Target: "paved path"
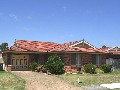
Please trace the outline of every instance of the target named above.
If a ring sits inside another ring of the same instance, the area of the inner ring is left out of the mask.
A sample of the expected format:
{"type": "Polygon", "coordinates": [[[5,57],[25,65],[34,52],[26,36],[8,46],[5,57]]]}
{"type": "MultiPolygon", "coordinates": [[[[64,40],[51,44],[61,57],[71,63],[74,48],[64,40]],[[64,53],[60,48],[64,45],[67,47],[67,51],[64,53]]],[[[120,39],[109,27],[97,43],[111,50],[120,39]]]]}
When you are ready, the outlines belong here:
{"type": "Polygon", "coordinates": [[[76,87],[71,85],[67,83],[61,79],[54,76],[48,75],[46,75],[42,73],[33,72],[29,71],[12,71],[13,74],[17,75],[26,80],[26,85],[25,90],[84,90],[79,87],[76,87]]]}
{"type": "Polygon", "coordinates": [[[112,83],[110,84],[101,84],[100,86],[106,87],[110,89],[115,89],[115,88],[120,90],[120,83],[112,83]]]}
{"type": "Polygon", "coordinates": [[[99,86],[100,85],[96,85],[94,86],[81,86],[86,90],[110,90],[108,88],[99,86]]]}

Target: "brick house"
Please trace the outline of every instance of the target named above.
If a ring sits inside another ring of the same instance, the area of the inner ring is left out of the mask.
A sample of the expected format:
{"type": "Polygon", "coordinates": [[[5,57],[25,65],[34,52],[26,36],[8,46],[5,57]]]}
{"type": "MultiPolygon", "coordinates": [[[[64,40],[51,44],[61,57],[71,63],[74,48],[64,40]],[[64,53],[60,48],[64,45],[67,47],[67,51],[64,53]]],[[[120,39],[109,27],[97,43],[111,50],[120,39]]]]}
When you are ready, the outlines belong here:
{"type": "Polygon", "coordinates": [[[28,70],[28,66],[32,61],[42,64],[47,61],[47,58],[51,55],[58,54],[56,55],[60,56],[63,61],[65,66],[65,70],[68,72],[76,72],[76,70],[78,69],[76,68],[88,63],[92,63],[99,66],[100,65],[106,63],[106,59],[108,55],[109,56],[106,48],[99,49],[95,47],[89,43],[84,40],[72,42],[62,44],[58,44],[53,42],[42,42],[36,41],[20,40],[16,40],[13,46],[12,46],[7,50],[5,51],[3,55],[5,58],[4,57],[6,68],[6,69],[10,71],[11,70],[28,70]]]}
{"type": "Polygon", "coordinates": [[[101,48],[101,50],[107,53],[106,56],[106,63],[111,65],[115,68],[120,68],[120,46],[114,46],[116,47],[111,47],[101,48]]]}

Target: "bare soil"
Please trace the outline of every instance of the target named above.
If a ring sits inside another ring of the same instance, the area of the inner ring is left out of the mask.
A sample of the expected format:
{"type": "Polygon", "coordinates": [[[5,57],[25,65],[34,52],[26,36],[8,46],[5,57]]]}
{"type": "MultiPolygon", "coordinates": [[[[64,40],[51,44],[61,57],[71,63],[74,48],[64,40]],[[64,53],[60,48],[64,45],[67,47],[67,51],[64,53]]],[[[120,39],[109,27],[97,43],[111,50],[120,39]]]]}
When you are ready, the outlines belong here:
{"type": "Polygon", "coordinates": [[[12,71],[12,73],[18,76],[19,76],[25,80],[26,82],[25,90],[84,90],[80,87],[77,87],[69,84],[61,79],[56,77],[56,76],[44,74],[45,73],[40,73],[28,71],[12,71]]]}

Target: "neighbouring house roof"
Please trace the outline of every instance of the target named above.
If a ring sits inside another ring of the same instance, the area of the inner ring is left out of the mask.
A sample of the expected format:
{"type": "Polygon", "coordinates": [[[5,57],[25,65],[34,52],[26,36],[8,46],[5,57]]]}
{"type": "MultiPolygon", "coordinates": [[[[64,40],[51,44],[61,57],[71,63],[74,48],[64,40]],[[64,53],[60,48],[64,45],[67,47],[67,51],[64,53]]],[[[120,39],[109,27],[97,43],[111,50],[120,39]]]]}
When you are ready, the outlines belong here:
{"type": "Polygon", "coordinates": [[[120,46],[115,46],[113,47],[112,47],[108,49],[109,53],[116,54],[120,54],[120,46]]]}
{"type": "Polygon", "coordinates": [[[90,48],[87,48],[75,46],[76,45],[77,45],[83,42],[83,41],[79,41],[71,42],[63,44],[60,44],[52,42],[45,42],[35,41],[21,40],[16,40],[13,46],[12,46],[7,50],[12,51],[27,51],[42,52],[57,52],[61,51],[70,52],[77,52],[75,51],[80,52],[103,52],[103,51],[96,48],[90,44],[85,41],[84,42],[90,46],[90,48]]]}
{"type": "Polygon", "coordinates": [[[110,47],[100,48],[100,50],[108,53],[115,54],[120,54],[120,46],[113,46],[115,47],[110,47]]]}

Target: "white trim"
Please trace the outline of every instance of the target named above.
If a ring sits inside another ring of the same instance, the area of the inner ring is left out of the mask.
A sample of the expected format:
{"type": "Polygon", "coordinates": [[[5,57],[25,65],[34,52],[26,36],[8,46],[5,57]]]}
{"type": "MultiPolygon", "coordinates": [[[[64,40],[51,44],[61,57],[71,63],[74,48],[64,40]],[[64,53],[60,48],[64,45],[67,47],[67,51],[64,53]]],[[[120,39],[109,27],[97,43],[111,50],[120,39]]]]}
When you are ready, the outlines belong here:
{"type": "Polygon", "coordinates": [[[108,51],[113,49],[117,47],[120,48],[120,46],[114,46],[110,48],[109,47],[108,51]]]}
{"type": "Polygon", "coordinates": [[[95,49],[96,49],[96,47],[85,41],[81,40],[82,41],[78,41],[78,42],[74,44],[69,46],[70,47],[72,47],[84,42],[86,44],[95,49]]]}

